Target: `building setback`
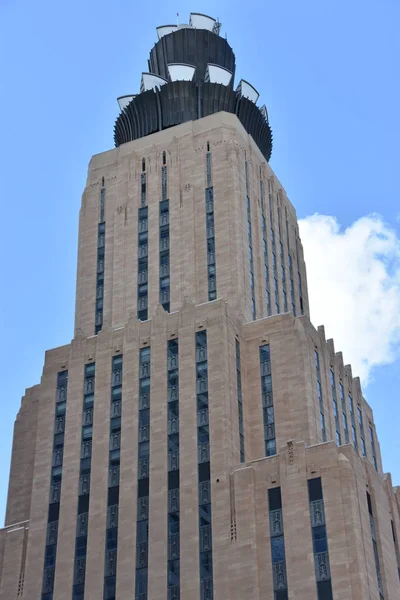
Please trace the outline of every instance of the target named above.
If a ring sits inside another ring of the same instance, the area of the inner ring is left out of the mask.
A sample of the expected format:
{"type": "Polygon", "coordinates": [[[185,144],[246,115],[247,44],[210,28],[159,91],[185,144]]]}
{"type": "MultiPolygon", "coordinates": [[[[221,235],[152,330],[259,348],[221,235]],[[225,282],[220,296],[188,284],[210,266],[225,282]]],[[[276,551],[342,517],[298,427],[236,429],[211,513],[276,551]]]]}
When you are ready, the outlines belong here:
{"type": "Polygon", "coordinates": [[[119,97],[121,112],[115,124],[115,148],[91,158],[80,214],[75,329],[71,344],[47,351],[40,384],[26,390],[15,424],[5,528],[0,531],[0,600],[290,600],[398,600],[400,596],[400,490],[392,487],[390,475],[384,473],[372,411],[363,397],[360,382],[321,328],[310,323],[306,270],[295,210],[268,163],[273,145],[266,107],[257,108],[258,92],[244,79],[234,88],[235,56],[215,19],[192,12],[189,25],[158,27],[158,40],[150,54],[148,73],[143,73],[140,94],[119,97]]]}

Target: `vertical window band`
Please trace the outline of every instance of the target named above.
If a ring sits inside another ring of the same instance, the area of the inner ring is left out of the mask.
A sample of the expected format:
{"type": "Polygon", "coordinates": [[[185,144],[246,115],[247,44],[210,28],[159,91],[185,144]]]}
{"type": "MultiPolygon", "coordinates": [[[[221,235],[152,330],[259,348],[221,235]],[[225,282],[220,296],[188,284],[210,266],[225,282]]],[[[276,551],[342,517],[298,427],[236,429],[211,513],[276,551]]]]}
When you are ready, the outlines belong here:
{"type": "Polygon", "coordinates": [[[356,427],[354,411],[354,408],[353,399],[350,393],[348,395],[348,405],[351,423],[352,440],[354,448],[358,453],[358,443],[356,427]]]}
{"type": "Polygon", "coordinates": [[[360,435],[360,439],[362,454],[362,456],[366,457],[367,453],[365,441],[365,435],[363,421],[362,411],[360,406],[357,406],[357,416],[359,425],[360,435]]]}
{"type": "Polygon", "coordinates": [[[142,162],[141,185],[141,206],[138,211],[138,297],[137,301],[138,303],[137,316],[139,320],[144,321],[148,319],[148,218],[147,195],[147,181],[145,169],[146,167],[145,160],[143,157],[142,162]]]}
{"type": "Polygon", "coordinates": [[[81,447],[78,498],[74,571],[73,589],[72,600],[84,600],[88,527],[90,488],[92,445],[94,402],[95,372],[95,362],[85,364],[84,375],[84,384],[82,418],[81,447]]]}
{"type": "Polygon", "coordinates": [[[373,464],[376,471],[378,471],[378,467],[376,455],[375,444],[374,432],[372,426],[369,426],[369,430],[371,447],[372,452],[373,464]]]}
{"type": "Polygon", "coordinates": [[[280,261],[281,265],[281,277],[283,297],[284,304],[283,308],[283,312],[287,312],[288,310],[287,298],[286,283],[286,276],[284,256],[284,248],[282,239],[281,222],[281,216],[279,204],[278,203],[277,207],[278,231],[279,235],[280,261]]]}
{"type": "Polygon", "coordinates": [[[397,539],[395,530],[395,526],[393,520],[391,520],[391,525],[392,535],[394,546],[395,551],[397,568],[399,580],[400,580],[400,556],[399,552],[397,539]]]}
{"type": "Polygon", "coordinates": [[[345,443],[348,445],[349,441],[348,420],[347,419],[346,405],[345,400],[343,384],[340,381],[339,386],[339,390],[341,403],[342,415],[343,426],[345,438],[345,443]]]}
{"type": "Polygon", "coordinates": [[[200,583],[200,600],[213,600],[213,571],[212,548],[211,491],[209,421],[208,416],[209,412],[208,397],[208,368],[207,345],[207,331],[196,332],[196,391],[197,413],[198,467],[199,507],[199,531],[200,583]]]}
{"type": "Polygon", "coordinates": [[[122,390],[123,356],[119,355],[113,357],[112,361],[110,407],[109,459],[108,487],[107,502],[106,529],[105,556],[104,581],[104,589],[103,596],[104,600],[115,600],[116,594],[117,560],[118,525],[119,503],[120,463],[121,424],[122,412],[122,390]]]}
{"type": "Polygon", "coordinates": [[[243,463],[245,462],[244,431],[243,420],[243,405],[241,373],[241,366],[240,345],[239,341],[235,339],[236,357],[236,364],[237,386],[238,415],[239,433],[240,455],[240,462],[243,463]]]}
{"type": "Polygon", "coordinates": [[[370,523],[371,536],[375,563],[376,571],[377,582],[380,600],[384,600],[384,595],[382,582],[382,578],[380,566],[380,562],[376,535],[376,531],[373,511],[371,495],[366,491],[370,523]]]}
{"type": "Polygon", "coordinates": [[[255,285],[254,271],[253,250],[252,232],[251,217],[251,207],[249,195],[248,167],[247,160],[245,160],[245,171],[246,193],[247,220],[248,242],[249,261],[250,273],[250,289],[251,295],[252,313],[252,317],[254,321],[256,318],[255,285]]]}
{"type": "Polygon", "coordinates": [[[264,434],[265,456],[271,456],[276,454],[276,439],[274,413],[271,366],[270,345],[268,344],[260,347],[260,371],[261,385],[262,403],[264,434]]]}
{"type": "Polygon", "coordinates": [[[302,284],[300,268],[300,261],[298,249],[298,240],[296,236],[296,257],[298,276],[298,288],[299,292],[300,306],[301,314],[304,314],[304,308],[302,290],[302,284]]]}
{"type": "Polygon", "coordinates": [[[318,600],[333,600],[331,578],[327,537],[323,495],[321,478],[315,478],[308,481],[309,504],[313,545],[314,559],[316,580],[317,586],[318,600]]]}
{"type": "MultiPolygon", "coordinates": [[[[170,220],[169,211],[169,200],[163,199],[160,203],[159,225],[160,233],[159,243],[160,245],[160,265],[159,267],[160,271],[159,275],[160,279],[160,303],[168,313],[170,310],[170,231],[169,224],[170,220]]],[[[162,169],[167,169],[165,165],[162,169]]]]}
{"type": "Polygon", "coordinates": [[[261,175],[261,166],[260,169],[260,193],[262,216],[262,225],[263,243],[264,265],[265,291],[266,296],[267,314],[270,317],[272,313],[271,306],[271,297],[270,290],[269,273],[268,252],[267,241],[266,222],[265,213],[264,196],[263,181],[261,175]]]}
{"type": "Polygon", "coordinates": [[[333,409],[335,421],[336,435],[336,442],[338,446],[341,446],[341,439],[339,419],[339,413],[338,409],[336,389],[335,380],[335,375],[333,370],[331,368],[330,373],[330,379],[332,395],[333,409]]]}
{"type": "Polygon", "coordinates": [[[276,248],[275,235],[273,215],[272,200],[273,196],[270,190],[269,195],[270,221],[270,232],[272,251],[272,261],[274,281],[275,307],[276,314],[280,314],[279,292],[278,285],[277,265],[276,252],[276,248]]]}
{"type": "Polygon", "coordinates": [[[168,553],[167,576],[168,600],[180,600],[180,483],[179,460],[179,346],[178,339],[168,340],[167,360],[168,402],[168,508],[168,553]]]}
{"type": "Polygon", "coordinates": [[[148,540],[149,518],[149,500],[150,434],[150,347],[145,347],[140,349],[139,363],[139,407],[138,440],[138,477],[137,500],[136,557],[135,600],[142,600],[147,598],[148,588],[148,540]]]}
{"type": "Polygon", "coordinates": [[[97,263],[96,286],[95,313],[95,336],[102,329],[103,319],[104,286],[104,274],[105,252],[105,235],[106,231],[105,216],[105,197],[104,176],[102,179],[102,186],[100,192],[100,214],[98,226],[97,247],[97,263]]]}
{"type": "Polygon", "coordinates": [[[68,381],[68,371],[64,370],[57,374],[57,381],[53,445],[50,492],[45,552],[42,585],[42,600],[53,600],[54,583],[57,551],[59,514],[60,508],[62,477],[63,455],[68,381]]]}
{"type": "Polygon", "coordinates": [[[212,176],[211,155],[209,143],[207,145],[208,150],[206,154],[206,176],[207,186],[205,192],[206,214],[206,225],[207,259],[208,285],[208,300],[210,301],[215,300],[217,296],[216,277],[216,264],[215,241],[215,230],[214,207],[214,195],[212,183],[212,176]]]}
{"type": "Polygon", "coordinates": [[[283,519],[281,493],[281,489],[278,487],[268,490],[269,515],[270,529],[270,536],[273,578],[274,600],[288,600],[288,589],[286,567],[284,535],[283,519]]]}
{"type": "Polygon", "coordinates": [[[320,365],[318,352],[314,351],[315,362],[317,383],[317,390],[319,403],[320,419],[320,423],[322,435],[322,441],[325,442],[327,441],[326,429],[324,413],[324,409],[323,400],[321,378],[320,365]]]}
{"type": "Polygon", "coordinates": [[[287,208],[286,206],[285,209],[286,233],[287,241],[288,261],[289,275],[289,280],[291,300],[292,312],[294,316],[296,316],[295,293],[294,289],[293,274],[293,267],[290,246],[289,225],[288,221],[287,208]]]}
{"type": "Polygon", "coordinates": [[[166,163],[166,153],[164,150],[163,155],[163,164],[161,168],[161,198],[159,214],[159,226],[160,232],[159,241],[160,261],[159,265],[160,303],[168,313],[170,310],[170,229],[169,225],[170,221],[168,193],[168,175],[166,163]]]}

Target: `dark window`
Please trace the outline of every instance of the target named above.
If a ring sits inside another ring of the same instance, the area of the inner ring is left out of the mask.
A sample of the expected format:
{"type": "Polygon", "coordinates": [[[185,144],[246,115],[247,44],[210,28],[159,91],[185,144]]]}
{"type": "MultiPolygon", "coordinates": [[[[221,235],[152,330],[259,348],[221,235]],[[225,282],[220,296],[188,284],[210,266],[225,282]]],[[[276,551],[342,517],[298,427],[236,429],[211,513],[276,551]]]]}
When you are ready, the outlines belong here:
{"type": "Polygon", "coordinates": [[[278,537],[271,538],[271,545],[272,561],[273,563],[282,562],[285,560],[284,536],[280,536],[278,537]]]}
{"type": "Polygon", "coordinates": [[[310,502],[313,501],[322,499],[322,489],[321,478],[316,478],[308,480],[309,498],[310,502]]]}
{"type": "Polygon", "coordinates": [[[198,468],[199,482],[209,481],[210,479],[210,464],[211,463],[207,462],[198,465],[198,468]]]}
{"type": "Polygon", "coordinates": [[[180,561],[178,560],[169,560],[168,563],[168,587],[170,587],[179,586],[180,582],[180,561]]]}
{"type": "Polygon", "coordinates": [[[281,493],[280,488],[274,488],[269,490],[268,489],[269,503],[269,510],[272,511],[277,510],[282,508],[281,493]]]}
{"type": "Polygon", "coordinates": [[[48,567],[55,567],[56,553],[57,548],[56,545],[47,545],[45,551],[45,568],[48,567]]]}
{"type": "Polygon", "coordinates": [[[115,576],[111,576],[113,577],[106,577],[104,583],[104,600],[115,600],[116,592],[116,580],[115,576]]]}
{"type": "Polygon", "coordinates": [[[178,534],[180,530],[180,521],[179,514],[174,513],[170,513],[168,516],[168,533],[169,535],[178,534]]]}
{"type": "Polygon", "coordinates": [[[318,600],[325,600],[332,597],[332,590],[331,586],[327,534],[325,524],[325,516],[323,500],[323,494],[321,478],[315,478],[308,481],[311,522],[315,565],[315,571],[318,593],[318,600]]]}
{"type": "Polygon", "coordinates": [[[317,582],[318,600],[333,600],[333,597],[331,581],[327,581],[317,582]]]}
{"type": "Polygon", "coordinates": [[[142,594],[147,594],[148,582],[148,572],[147,568],[142,568],[140,569],[136,569],[136,576],[135,593],[136,597],[141,595],[142,594]]]}
{"type": "Polygon", "coordinates": [[[312,530],[313,535],[314,553],[327,552],[327,547],[326,526],[320,526],[318,527],[313,527],[313,532],[312,530]]]}

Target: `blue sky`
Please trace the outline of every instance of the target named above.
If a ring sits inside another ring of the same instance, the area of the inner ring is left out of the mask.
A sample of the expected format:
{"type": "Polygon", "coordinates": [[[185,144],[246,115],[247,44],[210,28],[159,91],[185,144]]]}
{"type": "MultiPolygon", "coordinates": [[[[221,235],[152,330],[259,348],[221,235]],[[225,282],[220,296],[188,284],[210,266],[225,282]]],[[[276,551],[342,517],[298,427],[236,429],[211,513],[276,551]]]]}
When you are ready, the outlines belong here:
{"type": "Polygon", "coordinates": [[[118,112],[116,96],[138,91],[141,71],[147,70],[147,55],[156,39],[156,25],[175,22],[177,11],[183,23],[191,10],[218,16],[237,56],[237,78],[244,77],[256,86],[267,106],[274,135],[274,146],[271,164],[304,222],[309,239],[305,249],[318,241],[323,223],[306,219],[315,212],[337,218],[338,228],[329,230],[329,246],[320,250],[340,255],[345,243],[356,251],[358,259],[341,264],[343,279],[335,269],[336,284],[327,301],[310,253],[309,278],[313,280],[312,314],[329,321],[329,336],[339,337],[348,351],[344,361],[360,364],[368,384],[364,392],[374,409],[386,471],[392,471],[394,482],[400,484],[398,423],[400,415],[398,396],[400,384],[399,338],[400,295],[398,149],[400,134],[400,88],[398,74],[400,5],[397,0],[344,0],[230,1],[186,3],[179,0],[141,3],[125,0],[90,0],[61,3],[48,0],[2,0],[0,7],[0,135],[1,203],[4,225],[0,239],[2,263],[0,393],[3,408],[0,426],[0,516],[5,510],[13,423],[24,389],[40,381],[45,349],[68,343],[72,337],[76,267],[78,212],[90,155],[113,148],[113,124],[118,112]],[[354,343],[351,322],[340,326],[346,308],[345,297],[363,343],[354,343]],[[374,213],[380,214],[366,220],[369,234],[360,246],[358,235],[360,219],[374,213]],[[375,306],[368,306],[369,291],[377,289],[371,274],[380,272],[380,294],[373,296],[375,306]],[[371,247],[383,237],[389,241],[382,250],[371,247]],[[334,294],[346,281],[349,286],[339,298],[334,294]],[[377,310],[385,321],[384,329],[376,321],[377,310]],[[365,307],[365,316],[359,319],[357,307],[365,307]]]}

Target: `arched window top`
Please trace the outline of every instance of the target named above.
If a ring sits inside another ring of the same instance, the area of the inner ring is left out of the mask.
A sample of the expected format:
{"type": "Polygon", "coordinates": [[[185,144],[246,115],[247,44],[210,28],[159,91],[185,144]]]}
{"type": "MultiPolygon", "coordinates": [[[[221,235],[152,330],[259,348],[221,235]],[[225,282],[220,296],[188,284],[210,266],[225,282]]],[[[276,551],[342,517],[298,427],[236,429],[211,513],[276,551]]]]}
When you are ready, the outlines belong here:
{"type": "Polygon", "coordinates": [[[163,165],[166,165],[166,151],[163,151],[162,159],[163,161],[163,165]]]}
{"type": "Polygon", "coordinates": [[[102,184],[101,182],[102,187],[104,187],[105,181],[104,177],[102,177],[102,184]]]}
{"type": "Polygon", "coordinates": [[[142,158],[142,172],[145,172],[146,170],[146,162],[145,158],[142,158]]]}
{"type": "Polygon", "coordinates": [[[210,150],[210,143],[211,142],[207,141],[207,152],[211,151],[210,150]]]}

